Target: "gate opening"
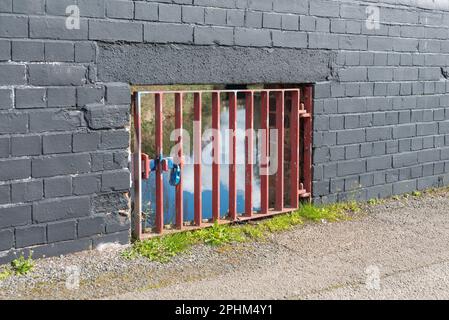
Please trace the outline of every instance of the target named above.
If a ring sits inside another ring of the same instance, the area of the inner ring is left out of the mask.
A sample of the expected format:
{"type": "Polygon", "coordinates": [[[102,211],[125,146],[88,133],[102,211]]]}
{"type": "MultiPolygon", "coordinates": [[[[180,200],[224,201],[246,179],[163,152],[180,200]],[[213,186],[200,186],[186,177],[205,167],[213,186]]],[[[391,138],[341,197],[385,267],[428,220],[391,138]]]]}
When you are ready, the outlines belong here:
{"type": "Polygon", "coordinates": [[[132,161],[133,183],[133,238],[143,239],[163,233],[194,229],[211,226],[214,222],[229,223],[267,217],[296,210],[299,206],[300,201],[310,200],[312,190],[311,161],[312,139],[313,89],[312,85],[284,86],[230,86],[226,87],[210,86],[193,86],[186,88],[175,86],[153,87],[136,87],[132,99],[133,127],[132,161]]]}

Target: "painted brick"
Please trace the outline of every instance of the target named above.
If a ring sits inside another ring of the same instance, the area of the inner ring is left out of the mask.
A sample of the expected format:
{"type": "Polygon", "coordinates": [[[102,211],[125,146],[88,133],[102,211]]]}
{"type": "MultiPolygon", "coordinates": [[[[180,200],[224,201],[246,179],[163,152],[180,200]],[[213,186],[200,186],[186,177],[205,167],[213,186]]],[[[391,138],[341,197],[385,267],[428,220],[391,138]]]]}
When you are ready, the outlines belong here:
{"type": "Polygon", "coordinates": [[[271,46],[272,42],[271,39],[271,35],[270,31],[266,30],[247,29],[241,28],[235,28],[235,44],[241,46],[249,46],[260,47],[271,46]]]}
{"type": "MultiPolygon", "coordinates": [[[[67,40],[87,40],[88,36],[88,22],[85,18],[80,20],[80,29],[70,29],[66,28],[66,17],[30,17],[29,20],[30,38],[37,39],[44,39],[67,40]]],[[[22,37],[27,37],[27,35],[23,35],[22,37]]]]}
{"type": "Polygon", "coordinates": [[[42,154],[42,148],[41,137],[36,135],[30,136],[17,136],[11,137],[11,154],[14,156],[33,156],[42,154]]]}
{"type": "Polygon", "coordinates": [[[114,106],[94,105],[86,106],[86,119],[90,128],[95,129],[121,128],[128,124],[129,118],[129,106],[114,106]]]}
{"type": "Polygon", "coordinates": [[[74,133],[73,136],[73,152],[77,152],[92,151],[97,150],[100,143],[100,134],[96,132],[82,132],[78,133],[74,133]]]}
{"type": "Polygon", "coordinates": [[[351,161],[339,162],[337,165],[337,170],[338,176],[345,176],[353,174],[358,174],[362,173],[366,171],[366,164],[364,160],[349,160],[351,161]]]}
{"type": "Polygon", "coordinates": [[[230,26],[234,26],[243,27],[245,23],[245,12],[242,10],[228,10],[227,13],[226,23],[230,26]]]}
{"type": "Polygon", "coordinates": [[[176,24],[166,24],[150,23],[144,25],[144,42],[169,43],[193,43],[193,26],[188,25],[176,24]]]}
{"type": "Polygon", "coordinates": [[[90,198],[86,196],[81,197],[72,197],[57,199],[47,200],[39,202],[33,204],[33,221],[38,223],[61,220],[88,216],[91,210],[90,205],[90,198]]]}
{"type": "Polygon", "coordinates": [[[109,130],[104,132],[103,132],[101,136],[101,142],[100,149],[125,149],[129,146],[130,142],[130,135],[128,131],[124,130],[109,130]]]}
{"type": "Polygon", "coordinates": [[[49,243],[69,240],[73,240],[77,237],[76,232],[76,228],[77,228],[75,219],[70,221],[59,222],[53,223],[49,223],[47,226],[47,235],[49,243]]]}
{"type": "Polygon", "coordinates": [[[338,17],[339,15],[339,4],[332,1],[324,1],[318,0],[316,1],[311,1],[310,4],[310,14],[315,16],[330,17],[338,17]]]}
{"type": "Polygon", "coordinates": [[[41,200],[44,195],[43,182],[38,180],[34,180],[34,181],[15,183],[11,185],[11,199],[13,203],[22,203],[41,200]]]}
{"type": "Polygon", "coordinates": [[[75,47],[73,42],[46,42],[45,45],[45,61],[52,62],[56,61],[61,62],[71,62],[75,61],[75,47]]]}
{"type": "Polygon", "coordinates": [[[205,23],[208,24],[218,26],[222,26],[226,25],[227,21],[227,11],[223,9],[217,8],[205,8],[205,23]]]}
{"type": "Polygon", "coordinates": [[[250,28],[262,28],[262,25],[263,15],[261,12],[251,11],[246,11],[245,18],[245,27],[250,28]]]}
{"type": "Polygon", "coordinates": [[[29,77],[30,84],[34,85],[51,86],[62,86],[81,85],[85,83],[86,79],[86,68],[82,66],[61,65],[45,64],[30,64],[28,68],[29,68],[29,77]]]}
{"type": "Polygon", "coordinates": [[[13,108],[14,104],[13,99],[13,93],[12,89],[0,89],[0,110],[5,110],[13,108]]]}
{"type": "Polygon", "coordinates": [[[0,37],[13,38],[24,38],[28,37],[28,17],[21,16],[5,15],[0,14],[0,37]]]}
{"type": "Polygon", "coordinates": [[[56,15],[61,16],[66,15],[66,11],[68,6],[76,4],[76,0],[46,0],[46,10],[47,14],[52,15],[56,15]]]}
{"type": "Polygon", "coordinates": [[[127,84],[119,83],[110,83],[105,86],[106,90],[106,100],[107,104],[118,105],[130,104],[131,100],[131,95],[129,86],[127,84]]]}
{"type": "Polygon", "coordinates": [[[10,189],[11,189],[10,185],[6,184],[8,185],[0,185],[0,205],[3,204],[7,204],[11,202],[11,193],[10,189]]]}
{"type": "Polygon", "coordinates": [[[105,233],[105,220],[103,216],[98,216],[100,217],[93,217],[84,219],[80,219],[78,222],[78,237],[80,238],[87,237],[99,234],[105,233]]]}
{"type": "Polygon", "coordinates": [[[0,134],[17,133],[26,133],[28,129],[28,115],[21,113],[0,113],[0,134]]]}
{"type": "Polygon", "coordinates": [[[43,139],[43,153],[46,154],[68,153],[72,152],[72,133],[63,133],[61,134],[56,134],[44,135],[42,139],[43,139]]]}
{"type": "Polygon", "coordinates": [[[90,0],[78,0],[78,4],[80,11],[81,12],[82,12],[81,16],[90,17],[98,17],[100,18],[105,17],[105,11],[106,7],[105,4],[105,0],[98,0],[94,1],[90,0]]]}
{"type": "Polygon", "coordinates": [[[0,251],[3,251],[11,249],[14,245],[14,233],[12,229],[7,229],[3,230],[0,230],[0,251]]]}
{"type": "Polygon", "coordinates": [[[0,208],[0,229],[11,227],[26,225],[31,223],[31,205],[20,205],[18,206],[6,207],[0,208]]]}
{"type": "Polygon", "coordinates": [[[92,40],[113,41],[117,41],[142,42],[142,30],[143,26],[139,23],[133,23],[118,21],[92,20],[89,23],[89,39],[92,40]]]}
{"type": "Polygon", "coordinates": [[[273,46],[283,47],[302,48],[306,48],[307,46],[307,35],[306,33],[291,31],[274,31],[272,32],[273,42],[273,46]]]}
{"type": "Polygon", "coordinates": [[[12,60],[17,61],[44,61],[44,42],[40,41],[29,41],[22,40],[18,41],[12,41],[12,60]]]}
{"type": "Polygon", "coordinates": [[[15,105],[17,109],[28,108],[44,108],[47,106],[46,97],[46,92],[45,88],[25,88],[21,89],[15,89],[15,105]]]}
{"type": "Polygon", "coordinates": [[[105,91],[103,86],[87,86],[85,87],[80,87],[76,89],[77,93],[76,92],[77,100],[77,105],[81,107],[91,104],[101,103],[103,99],[104,95],[104,91],[105,91]]]}
{"type": "Polygon", "coordinates": [[[159,7],[159,21],[166,22],[181,22],[182,13],[181,10],[181,6],[176,5],[172,4],[160,4],[159,7]]]}
{"type": "Polygon", "coordinates": [[[12,12],[12,0],[3,0],[1,1],[0,2],[0,12],[9,13],[7,12],[12,12]]]}
{"type": "Polygon", "coordinates": [[[232,45],[234,41],[234,32],[232,28],[218,27],[203,27],[197,26],[199,27],[195,27],[194,36],[196,44],[205,45],[210,45],[214,44],[221,45],[232,45]]]}
{"type": "Polygon", "coordinates": [[[77,176],[73,178],[73,194],[76,195],[87,195],[97,193],[99,193],[101,189],[101,176],[96,174],[91,174],[87,175],[83,175],[77,176]]]}
{"type": "Polygon", "coordinates": [[[47,179],[46,178],[44,183],[45,187],[45,197],[49,199],[51,198],[64,196],[68,196],[72,195],[72,178],[69,176],[65,176],[63,177],[59,177],[47,179]]]}
{"type": "MultiPolygon", "coordinates": [[[[76,111],[61,110],[57,111],[44,111],[34,112],[30,114],[30,131],[35,132],[65,131],[73,130],[78,128],[82,126],[84,122],[84,114],[80,111],[76,111]]],[[[0,125],[0,132],[1,130],[1,123],[0,125]]]]}
{"type": "Polygon", "coordinates": [[[8,40],[0,40],[0,61],[6,61],[11,60],[11,42],[8,40]]]}
{"type": "Polygon", "coordinates": [[[16,248],[21,248],[36,245],[42,244],[46,243],[46,227],[42,225],[31,225],[33,226],[21,227],[15,229],[16,244],[16,248]]]}
{"type": "Polygon", "coordinates": [[[297,0],[293,1],[289,0],[275,0],[277,1],[273,1],[273,10],[277,12],[295,13],[300,14],[304,14],[308,13],[308,1],[306,0],[297,0]]]}
{"type": "Polygon", "coordinates": [[[75,44],[75,61],[78,62],[94,62],[96,58],[96,46],[94,43],[90,42],[78,42],[76,43],[75,44]]]}
{"type": "Polygon", "coordinates": [[[204,24],[205,20],[205,15],[204,8],[200,7],[188,6],[183,6],[182,9],[182,21],[188,23],[193,23],[204,24]]]}
{"type": "Polygon", "coordinates": [[[33,159],[32,168],[32,173],[33,177],[49,177],[57,175],[77,174],[89,172],[91,163],[90,155],[82,154],[75,154],[71,155],[59,155],[40,158],[33,159]]]}
{"type": "Polygon", "coordinates": [[[106,13],[107,17],[113,18],[128,19],[133,19],[134,15],[134,3],[130,1],[108,1],[106,5],[106,13]]]}
{"type": "Polygon", "coordinates": [[[76,88],[70,87],[50,87],[47,91],[47,103],[48,107],[69,107],[76,106],[77,102],[76,101],[76,88]]]}
{"type": "Polygon", "coordinates": [[[26,76],[26,70],[25,65],[13,64],[1,64],[0,62],[0,85],[24,85],[27,83],[26,76]]]}
{"type": "Polygon", "coordinates": [[[126,190],[130,188],[130,174],[128,170],[119,170],[121,171],[106,172],[102,174],[102,191],[115,191],[126,190]]]}

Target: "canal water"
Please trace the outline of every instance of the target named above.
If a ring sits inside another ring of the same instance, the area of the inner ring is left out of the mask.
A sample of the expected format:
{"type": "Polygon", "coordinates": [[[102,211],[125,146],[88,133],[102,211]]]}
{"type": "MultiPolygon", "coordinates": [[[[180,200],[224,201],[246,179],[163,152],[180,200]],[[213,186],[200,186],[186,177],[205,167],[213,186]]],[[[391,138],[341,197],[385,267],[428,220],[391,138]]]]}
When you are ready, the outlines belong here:
{"type": "MultiPolygon", "coordinates": [[[[237,209],[238,213],[243,214],[245,210],[245,167],[244,163],[245,151],[245,111],[244,106],[239,106],[237,113],[237,129],[244,134],[238,134],[236,138],[237,160],[236,171],[237,169],[237,209]]],[[[229,145],[222,140],[227,139],[229,124],[229,114],[228,110],[221,111],[221,117],[220,121],[222,142],[221,147],[221,163],[225,163],[220,166],[220,210],[221,216],[226,216],[229,209],[228,201],[229,197],[229,161],[227,160],[229,156],[229,145]]],[[[202,143],[202,205],[203,219],[212,219],[212,141],[202,143]]],[[[182,172],[184,221],[189,222],[194,220],[194,168],[193,164],[186,164],[182,172]]],[[[145,227],[150,228],[154,226],[155,216],[155,174],[151,172],[149,180],[142,180],[142,199],[143,211],[146,216],[145,227]]],[[[175,188],[169,184],[169,173],[164,173],[164,187],[163,191],[164,197],[164,225],[174,224],[176,215],[175,188]]],[[[254,147],[253,206],[253,211],[260,211],[260,192],[259,155],[259,147],[257,141],[257,134],[255,134],[254,147]]],[[[257,131],[260,121],[256,111],[254,124],[257,131]]]]}

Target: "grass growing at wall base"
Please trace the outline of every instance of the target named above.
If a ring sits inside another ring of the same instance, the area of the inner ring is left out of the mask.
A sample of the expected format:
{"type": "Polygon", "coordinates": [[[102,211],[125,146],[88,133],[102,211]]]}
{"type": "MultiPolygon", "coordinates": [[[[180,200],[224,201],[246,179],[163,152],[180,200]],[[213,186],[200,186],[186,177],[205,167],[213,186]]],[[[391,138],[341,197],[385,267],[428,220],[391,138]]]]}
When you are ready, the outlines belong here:
{"type": "Polygon", "coordinates": [[[25,275],[31,271],[34,267],[34,262],[32,258],[32,251],[27,259],[22,255],[18,258],[12,261],[10,266],[11,267],[7,268],[0,269],[0,281],[4,280],[8,278],[13,275],[25,275]]]}
{"type": "Polygon", "coordinates": [[[348,213],[353,212],[357,212],[360,210],[359,205],[355,202],[349,202],[322,206],[317,206],[310,204],[304,204],[297,211],[287,214],[278,216],[255,223],[251,223],[240,225],[220,225],[216,223],[212,227],[191,232],[178,233],[148,240],[135,242],[130,249],[123,252],[124,257],[130,259],[140,256],[147,258],[152,261],[167,262],[176,255],[186,251],[196,244],[204,244],[214,246],[220,246],[232,243],[236,243],[248,241],[263,240],[270,234],[288,230],[298,225],[302,225],[306,221],[327,221],[332,222],[349,219],[348,213]]]}

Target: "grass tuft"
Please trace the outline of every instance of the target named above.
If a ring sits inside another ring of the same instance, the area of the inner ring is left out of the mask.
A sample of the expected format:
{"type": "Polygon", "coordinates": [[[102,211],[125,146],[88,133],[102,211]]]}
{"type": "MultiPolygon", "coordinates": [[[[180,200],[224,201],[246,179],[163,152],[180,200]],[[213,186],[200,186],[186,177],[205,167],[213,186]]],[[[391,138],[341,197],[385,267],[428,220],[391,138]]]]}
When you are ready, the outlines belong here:
{"type": "Polygon", "coordinates": [[[12,275],[12,273],[9,269],[5,269],[2,271],[0,271],[0,281],[2,281],[6,279],[12,275]]]}
{"type": "Polygon", "coordinates": [[[237,228],[233,228],[228,225],[221,225],[216,222],[211,228],[202,229],[192,233],[193,238],[199,242],[214,246],[218,246],[226,244],[245,241],[244,234],[237,228]]]}
{"type": "Polygon", "coordinates": [[[22,254],[19,258],[18,258],[12,261],[11,264],[12,269],[16,275],[24,275],[31,271],[34,267],[34,263],[32,259],[32,254],[31,252],[29,256],[26,260],[22,254]]]}
{"type": "Polygon", "coordinates": [[[350,202],[321,206],[315,206],[311,204],[304,204],[296,211],[285,215],[281,215],[252,224],[236,225],[227,225],[215,223],[212,227],[190,232],[177,233],[134,243],[132,247],[122,253],[123,258],[132,259],[139,256],[147,258],[152,261],[164,263],[170,261],[171,258],[178,254],[186,251],[193,245],[202,243],[208,245],[220,247],[234,243],[263,240],[270,234],[285,231],[302,224],[307,220],[317,222],[325,220],[331,222],[345,220],[349,218],[347,213],[360,211],[359,205],[355,202],[350,202]]]}
{"type": "Polygon", "coordinates": [[[142,241],[135,242],[131,248],[123,252],[122,255],[124,258],[131,259],[140,256],[147,258],[151,261],[167,262],[174,256],[189,249],[191,245],[195,244],[195,239],[193,238],[191,233],[177,233],[170,235],[142,241]]]}

